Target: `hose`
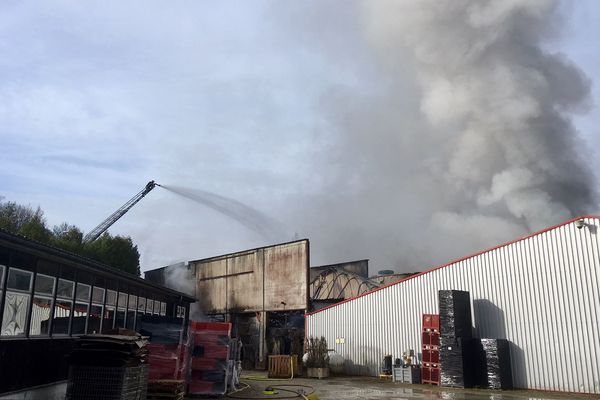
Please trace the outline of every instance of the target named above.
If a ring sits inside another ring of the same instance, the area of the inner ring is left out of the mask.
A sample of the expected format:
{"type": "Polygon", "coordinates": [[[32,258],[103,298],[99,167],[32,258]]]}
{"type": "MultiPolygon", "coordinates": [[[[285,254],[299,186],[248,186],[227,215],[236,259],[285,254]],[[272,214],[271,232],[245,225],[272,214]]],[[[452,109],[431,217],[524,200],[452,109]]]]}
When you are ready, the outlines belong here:
{"type": "Polygon", "coordinates": [[[308,399],[308,396],[314,393],[315,389],[311,386],[307,385],[291,385],[287,385],[271,386],[270,388],[279,390],[279,391],[292,393],[294,396],[253,396],[255,395],[245,397],[238,395],[234,395],[234,394],[245,390],[252,387],[249,385],[243,388],[235,391],[226,395],[228,398],[249,400],[262,399],[268,400],[281,399],[298,399],[296,398],[308,399]],[[297,390],[289,389],[290,387],[295,388],[308,388],[308,393],[303,390],[297,390]]]}
{"type": "MultiPolygon", "coordinates": [[[[227,397],[235,399],[266,399],[270,400],[275,399],[295,399],[299,397],[305,400],[309,400],[308,396],[312,394],[316,391],[312,386],[306,385],[301,385],[285,384],[274,386],[270,386],[270,388],[279,390],[285,392],[293,393],[295,396],[281,396],[273,397],[272,395],[259,397],[255,396],[251,397],[245,397],[235,396],[234,394],[251,388],[252,387],[248,384],[240,382],[246,386],[233,392],[227,394],[227,397]],[[287,389],[290,387],[301,388],[307,388],[310,390],[307,394],[304,390],[297,390],[287,389]]],[[[294,376],[293,360],[290,357],[290,371],[291,377],[283,379],[276,379],[265,377],[261,375],[253,375],[240,377],[240,380],[270,381],[285,381],[292,380],[294,376]]]]}

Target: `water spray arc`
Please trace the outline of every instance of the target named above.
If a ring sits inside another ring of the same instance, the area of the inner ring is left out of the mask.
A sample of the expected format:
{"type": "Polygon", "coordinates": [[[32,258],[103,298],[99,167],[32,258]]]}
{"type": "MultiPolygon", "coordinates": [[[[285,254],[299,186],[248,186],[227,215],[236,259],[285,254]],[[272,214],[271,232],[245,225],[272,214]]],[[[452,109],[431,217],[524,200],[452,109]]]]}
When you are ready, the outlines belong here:
{"type": "Polygon", "coordinates": [[[207,207],[215,211],[236,221],[253,232],[270,241],[276,241],[286,236],[284,230],[279,222],[260,211],[237,200],[203,190],[186,188],[178,186],[168,185],[159,185],[163,188],[173,193],[207,207]]]}

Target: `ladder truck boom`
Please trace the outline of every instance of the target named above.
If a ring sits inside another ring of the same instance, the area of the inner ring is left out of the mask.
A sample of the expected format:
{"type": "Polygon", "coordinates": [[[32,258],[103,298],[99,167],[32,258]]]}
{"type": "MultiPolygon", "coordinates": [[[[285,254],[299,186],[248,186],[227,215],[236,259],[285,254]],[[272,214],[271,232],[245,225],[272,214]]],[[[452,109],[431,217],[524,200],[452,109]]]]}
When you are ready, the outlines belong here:
{"type": "Polygon", "coordinates": [[[87,233],[83,239],[83,243],[91,242],[95,240],[99,237],[112,225],[126,213],[137,203],[153,189],[157,186],[161,186],[153,180],[148,182],[144,188],[123,205],[96,227],[88,233],[87,233]]]}

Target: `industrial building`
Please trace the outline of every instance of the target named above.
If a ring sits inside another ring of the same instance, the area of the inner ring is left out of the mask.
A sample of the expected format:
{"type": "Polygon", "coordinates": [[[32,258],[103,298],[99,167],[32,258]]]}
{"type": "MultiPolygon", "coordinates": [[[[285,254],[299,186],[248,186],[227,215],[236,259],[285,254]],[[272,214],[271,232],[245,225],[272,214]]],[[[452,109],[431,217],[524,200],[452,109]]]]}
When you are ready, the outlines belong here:
{"type": "Polygon", "coordinates": [[[301,354],[304,338],[304,315],[309,306],[308,288],[309,270],[309,241],[305,239],[222,255],[165,267],[145,272],[145,278],[149,281],[186,291],[189,295],[202,300],[197,304],[201,315],[191,317],[195,319],[205,319],[231,322],[233,327],[232,335],[241,339],[244,347],[243,365],[245,369],[265,368],[268,354],[301,354]]]}
{"type": "Polygon", "coordinates": [[[438,290],[461,290],[469,292],[473,317],[475,337],[508,339],[509,343],[513,384],[518,388],[600,394],[600,251],[598,232],[600,217],[589,216],[578,218],[488,250],[446,264],[306,315],[307,336],[325,337],[330,347],[344,357],[344,372],[353,375],[378,375],[384,356],[400,357],[408,349],[413,349],[419,363],[421,355],[421,327],[423,314],[438,314],[438,290]]]}
{"type": "Polygon", "coordinates": [[[190,303],[196,301],[193,297],[155,284],[83,257],[49,246],[0,231],[0,318],[2,322],[0,333],[0,398],[15,398],[2,396],[9,392],[14,392],[43,385],[50,385],[66,380],[68,369],[67,356],[72,350],[76,338],[87,333],[101,333],[117,328],[137,329],[141,318],[146,315],[182,318],[183,325],[187,323],[190,303]]]}

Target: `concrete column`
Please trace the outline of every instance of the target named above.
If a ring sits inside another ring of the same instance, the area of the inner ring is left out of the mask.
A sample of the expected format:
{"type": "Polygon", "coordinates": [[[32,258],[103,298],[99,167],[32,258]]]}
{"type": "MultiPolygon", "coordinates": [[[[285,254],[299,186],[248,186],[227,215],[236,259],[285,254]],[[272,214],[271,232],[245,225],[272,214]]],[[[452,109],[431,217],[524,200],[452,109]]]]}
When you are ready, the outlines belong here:
{"type": "Polygon", "coordinates": [[[267,312],[263,311],[258,313],[259,323],[259,349],[258,356],[259,354],[257,366],[260,369],[266,369],[267,365],[267,345],[266,340],[267,318],[267,312]]]}

